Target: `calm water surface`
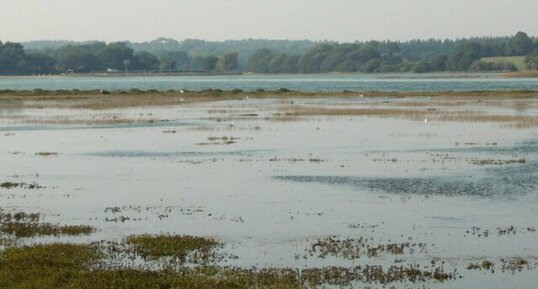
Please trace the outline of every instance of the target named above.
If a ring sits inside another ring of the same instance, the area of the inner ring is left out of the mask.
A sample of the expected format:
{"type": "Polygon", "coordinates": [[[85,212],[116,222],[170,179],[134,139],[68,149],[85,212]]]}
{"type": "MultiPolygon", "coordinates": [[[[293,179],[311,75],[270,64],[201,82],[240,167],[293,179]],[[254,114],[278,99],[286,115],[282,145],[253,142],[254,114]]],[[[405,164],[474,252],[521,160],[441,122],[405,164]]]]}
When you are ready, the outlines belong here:
{"type": "Polygon", "coordinates": [[[277,90],[281,88],[303,91],[340,91],[344,90],[361,91],[440,91],[497,90],[532,89],[538,89],[538,78],[503,78],[496,74],[445,75],[425,74],[418,75],[396,74],[385,74],[375,75],[243,75],[221,76],[166,76],[144,77],[16,77],[0,78],[0,90],[10,89],[15,90],[43,89],[48,90],[68,89],[91,90],[116,90],[143,89],[174,90],[187,89],[192,90],[215,89],[230,90],[236,88],[247,90],[263,89],[268,90],[277,90]]]}

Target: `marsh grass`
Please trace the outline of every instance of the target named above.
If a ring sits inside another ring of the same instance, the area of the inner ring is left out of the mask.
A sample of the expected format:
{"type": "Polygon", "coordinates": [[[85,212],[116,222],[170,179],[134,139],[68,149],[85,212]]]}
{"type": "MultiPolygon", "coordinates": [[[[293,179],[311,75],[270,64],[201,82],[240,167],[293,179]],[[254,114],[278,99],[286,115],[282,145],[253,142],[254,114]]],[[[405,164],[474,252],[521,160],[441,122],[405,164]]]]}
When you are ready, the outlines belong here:
{"type": "Polygon", "coordinates": [[[12,235],[18,238],[30,237],[43,236],[52,236],[69,235],[67,236],[85,235],[93,233],[96,230],[92,227],[83,225],[77,225],[65,226],[47,223],[21,222],[5,222],[0,225],[0,232],[5,234],[12,235]]]}
{"type": "Polygon", "coordinates": [[[113,269],[102,268],[100,263],[105,257],[98,246],[94,245],[66,244],[49,244],[28,247],[8,248],[0,253],[0,288],[5,289],[108,289],[128,288],[132,289],[161,288],[190,289],[223,288],[276,288],[289,289],[302,288],[298,275],[292,272],[274,270],[273,272],[268,270],[257,272],[252,270],[226,269],[215,267],[182,268],[173,271],[169,270],[157,271],[125,268],[113,269]]]}
{"type": "Polygon", "coordinates": [[[97,250],[85,245],[63,244],[52,244],[48,245],[40,245],[29,247],[15,247],[5,249],[0,256],[0,288],[21,289],[31,288],[42,289],[71,288],[71,281],[83,276],[82,271],[87,269],[98,261],[100,257],[97,250]]]}
{"type": "Polygon", "coordinates": [[[126,237],[124,241],[127,245],[131,246],[136,253],[147,259],[156,259],[167,256],[177,258],[183,260],[190,253],[196,251],[202,253],[208,253],[220,244],[215,240],[210,238],[189,236],[185,235],[146,235],[134,235],[126,237]]]}
{"type": "Polygon", "coordinates": [[[27,247],[12,247],[0,252],[0,288],[5,289],[117,289],[121,288],[138,289],[156,288],[191,289],[201,289],[212,288],[216,289],[261,288],[289,289],[308,288],[318,288],[324,284],[340,287],[355,284],[388,284],[396,282],[408,282],[443,281],[454,278],[455,274],[443,272],[439,267],[430,271],[422,270],[415,266],[391,266],[387,268],[380,266],[333,267],[302,269],[279,268],[253,269],[226,268],[213,266],[183,267],[176,269],[152,270],[123,267],[115,268],[105,268],[103,261],[109,257],[98,245],[64,244],[50,244],[27,247]]]}

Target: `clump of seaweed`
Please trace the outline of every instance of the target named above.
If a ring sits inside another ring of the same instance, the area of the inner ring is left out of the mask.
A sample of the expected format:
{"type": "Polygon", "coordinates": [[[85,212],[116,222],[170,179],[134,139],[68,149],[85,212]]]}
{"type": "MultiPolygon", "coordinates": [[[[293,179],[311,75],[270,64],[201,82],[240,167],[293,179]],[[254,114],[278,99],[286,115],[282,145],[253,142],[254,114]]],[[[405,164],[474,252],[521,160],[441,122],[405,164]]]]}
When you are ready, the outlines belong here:
{"type": "Polygon", "coordinates": [[[38,152],[36,153],[35,154],[35,155],[40,156],[57,156],[60,154],[56,152],[38,152]]]}
{"type": "Polygon", "coordinates": [[[391,266],[386,269],[379,265],[366,265],[349,268],[339,267],[313,268],[302,270],[301,275],[305,283],[313,287],[325,284],[340,286],[349,286],[356,283],[380,284],[384,285],[397,282],[411,282],[413,283],[424,282],[432,280],[442,282],[456,278],[455,273],[445,273],[442,268],[438,267],[431,271],[427,270],[421,270],[418,265],[398,266],[391,266]]]}
{"type": "MultiPolygon", "coordinates": [[[[518,233],[533,233],[537,230],[533,227],[517,227],[513,225],[509,225],[511,226],[503,227],[498,227],[496,228],[497,234],[497,236],[506,236],[515,235],[518,233]]],[[[473,226],[471,230],[467,230],[465,234],[470,234],[475,235],[478,237],[487,237],[493,234],[493,229],[484,229],[479,227],[473,226]]]]}
{"type": "Polygon", "coordinates": [[[7,181],[9,182],[4,182],[0,183],[0,188],[7,189],[19,188],[28,189],[38,189],[47,188],[42,186],[41,186],[36,183],[27,183],[21,182],[19,183],[11,182],[7,181]]]}
{"type": "Polygon", "coordinates": [[[432,271],[428,271],[422,270],[417,266],[410,265],[406,267],[402,266],[390,266],[385,272],[382,266],[367,266],[363,269],[363,273],[366,278],[365,282],[376,282],[384,284],[400,281],[423,282],[429,280],[444,281],[455,278],[454,273],[445,273],[441,267],[436,268],[432,271]]]}
{"type": "Polygon", "coordinates": [[[529,268],[529,263],[526,259],[519,257],[515,257],[517,258],[506,259],[502,259],[501,262],[503,263],[502,268],[503,271],[510,271],[514,272],[517,271],[521,271],[525,268],[529,268]]]}
{"type": "Polygon", "coordinates": [[[484,269],[488,270],[492,268],[494,265],[493,261],[485,260],[480,263],[472,263],[467,266],[467,269],[470,270],[484,269]]]}
{"type": "Polygon", "coordinates": [[[197,143],[197,145],[228,145],[236,143],[236,140],[240,139],[236,137],[227,137],[229,136],[217,137],[211,136],[207,138],[209,142],[205,142],[197,143]]]}
{"type": "Polygon", "coordinates": [[[468,160],[469,163],[475,165],[497,165],[516,164],[522,164],[526,163],[526,159],[513,159],[507,160],[497,159],[499,160],[493,159],[472,159],[468,160]]]}
{"type": "Polygon", "coordinates": [[[399,255],[404,254],[405,250],[415,247],[422,249],[424,249],[426,245],[422,243],[412,243],[408,242],[371,245],[371,239],[366,239],[362,237],[357,239],[348,238],[346,239],[341,239],[334,237],[328,237],[326,238],[317,240],[307,251],[311,256],[315,255],[320,258],[325,258],[329,256],[337,257],[347,259],[356,259],[362,256],[373,257],[378,257],[381,253],[386,253],[394,255],[399,255]]]}
{"type": "Polygon", "coordinates": [[[38,213],[27,213],[23,212],[9,213],[5,213],[1,211],[0,212],[0,223],[17,221],[15,222],[38,222],[40,219],[40,214],[38,213]]]}
{"type": "Polygon", "coordinates": [[[27,213],[23,212],[7,213],[0,210],[0,232],[11,237],[22,238],[40,236],[55,236],[66,235],[73,236],[93,233],[95,230],[93,227],[81,225],[74,225],[64,226],[56,224],[44,223],[39,223],[41,217],[39,213],[27,213]]]}

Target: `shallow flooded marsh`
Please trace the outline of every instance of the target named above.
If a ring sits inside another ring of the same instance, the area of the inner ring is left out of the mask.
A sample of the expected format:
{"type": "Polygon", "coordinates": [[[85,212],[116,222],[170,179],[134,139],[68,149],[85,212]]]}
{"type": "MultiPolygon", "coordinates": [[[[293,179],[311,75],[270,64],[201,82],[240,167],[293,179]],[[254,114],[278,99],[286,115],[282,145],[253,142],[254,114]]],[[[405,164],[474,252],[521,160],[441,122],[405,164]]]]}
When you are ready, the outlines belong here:
{"type": "Polygon", "coordinates": [[[83,288],[113,280],[122,286],[141,286],[160,288],[301,288],[308,287],[399,288],[473,288],[531,288],[538,280],[538,99],[531,97],[519,99],[476,97],[406,97],[286,98],[247,98],[167,105],[106,109],[78,109],[47,105],[0,107],[0,269],[0,279],[23,278],[28,286],[39,284],[43,288],[83,288]],[[52,280],[44,275],[54,271],[52,280]]]}

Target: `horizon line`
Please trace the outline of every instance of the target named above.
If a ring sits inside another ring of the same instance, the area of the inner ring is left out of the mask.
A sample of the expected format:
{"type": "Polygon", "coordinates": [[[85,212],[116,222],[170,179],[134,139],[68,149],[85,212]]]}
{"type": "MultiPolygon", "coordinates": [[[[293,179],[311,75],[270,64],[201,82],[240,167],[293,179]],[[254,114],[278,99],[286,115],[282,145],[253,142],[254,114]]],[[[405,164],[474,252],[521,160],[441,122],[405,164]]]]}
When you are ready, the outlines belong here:
{"type": "Polygon", "coordinates": [[[346,41],[342,41],[325,39],[311,39],[269,38],[243,38],[219,40],[215,40],[199,38],[183,38],[182,40],[171,37],[162,36],[149,40],[138,41],[134,40],[101,40],[97,39],[79,40],[57,39],[40,39],[16,41],[9,40],[5,41],[0,40],[2,42],[28,43],[37,42],[43,42],[47,41],[54,42],[72,42],[76,43],[93,42],[100,42],[111,43],[118,42],[141,43],[149,43],[160,39],[173,40],[179,42],[183,42],[189,40],[195,40],[207,42],[213,42],[217,43],[221,42],[236,41],[264,40],[269,41],[302,41],[322,43],[337,43],[341,44],[350,43],[362,43],[374,41],[381,42],[391,42],[402,43],[414,41],[427,41],[431,40],[438,41],[447,41],[445,40],[453,41],[475,39],[498,38],[505,38],[512,37],[519,32],[526,33],[531,38],[538,38],[536,35],[530,35],[520,29],[511,35],[487,35],[464,37],[448,38],[438,38],[434,37],[426,38],[412,38],[404,40],[378,39],[346,41]]]}

